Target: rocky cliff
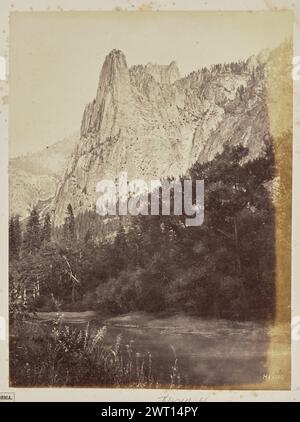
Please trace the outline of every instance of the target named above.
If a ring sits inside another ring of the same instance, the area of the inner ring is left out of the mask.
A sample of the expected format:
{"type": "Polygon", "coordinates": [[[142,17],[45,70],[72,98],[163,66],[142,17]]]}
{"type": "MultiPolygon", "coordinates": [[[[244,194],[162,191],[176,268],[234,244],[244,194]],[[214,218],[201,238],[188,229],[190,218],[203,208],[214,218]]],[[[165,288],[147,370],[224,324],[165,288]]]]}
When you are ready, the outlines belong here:
{"type": "MultiPolygon", "coordinates": [[[[101,71],[96,97],[84,110],[81,126],[80,140],[69,162],[61,184],[58,189],[53,206],[56,224],[63,223],[67,205],[71,203],[75,214],[95,207],[96,199],[96,183],[103,179],[116,179],[120,171],[127,171],[129,178],[142,178],[146,180],[185,174],[196,160],[203,162],[210,160],[223,149],[224,144],[229,143],[233,145],[242,144],[250,149],[248,159],[252,159],[264,153],[266,145],[271,139],[268,100],[268,75],[278,57],[284,57],[279,63],[290,60],[291,46],[287,43],[274,52],[267,52],[257,57],[251,57],[247,61],[225,64],[220,64],[193,72],[181,79],[175,62],[163,66],[151,64],[128,67],[124,54],[118,50],[111,51],[106,58],[101,71]]],[[[285,83],[283,78],[281,90],[285,83]]]]}
{"type": "Polygon", "coordinates": [[[61,183],[65,167],[68,162],[76,144],[79,140],[79,133],[75,133],[40,151],[30,154],[10,159],[9,162],[9,211],[10,215],[18,215],[22,218],[26,218],[34,206],[40,204],[42,209],[47,205],[50,205],[55,195],[57,188],[61,183]]]}

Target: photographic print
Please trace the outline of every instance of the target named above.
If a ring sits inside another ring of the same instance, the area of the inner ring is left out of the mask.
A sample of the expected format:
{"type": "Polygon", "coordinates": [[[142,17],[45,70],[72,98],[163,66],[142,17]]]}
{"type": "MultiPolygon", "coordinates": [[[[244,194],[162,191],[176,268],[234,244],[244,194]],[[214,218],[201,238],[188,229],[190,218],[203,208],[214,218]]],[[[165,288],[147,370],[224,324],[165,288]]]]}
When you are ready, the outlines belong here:
{"type": "Polygon", "coordinates": [[[222,390],[287,390],[291,384],[291,238],[293,99],[293,13],[286,11],[220,12],[107,11],[99,12],[16,12],[10,13],[9,102],[9,380],[11,387],[63,387],[222,390]]]}

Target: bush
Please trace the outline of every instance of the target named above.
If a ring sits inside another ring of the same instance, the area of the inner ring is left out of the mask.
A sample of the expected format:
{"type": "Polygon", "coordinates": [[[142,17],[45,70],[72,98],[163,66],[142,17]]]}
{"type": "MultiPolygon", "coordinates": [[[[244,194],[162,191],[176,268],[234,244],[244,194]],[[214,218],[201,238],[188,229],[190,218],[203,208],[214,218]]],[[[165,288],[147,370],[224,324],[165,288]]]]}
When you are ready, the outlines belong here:
{"type": "Polygon", "coordinates": [[[13,386],[114,386],[129,385],[133,387],[148,387],[156,385],[152,371],[152,356],[149,352],[139,353],[134,350],[131,343],[127,344],[123,342],[121,335],[117,336],[112,344],[108,343],[106,337],[107,329],[103,327],[99,329],[91,328],[89,324],[83,329],[62,324],[59,318],[53,325],[42,325],[32,322],[22,323],[15,327],[10,340],[10,379],[13,386]]]}

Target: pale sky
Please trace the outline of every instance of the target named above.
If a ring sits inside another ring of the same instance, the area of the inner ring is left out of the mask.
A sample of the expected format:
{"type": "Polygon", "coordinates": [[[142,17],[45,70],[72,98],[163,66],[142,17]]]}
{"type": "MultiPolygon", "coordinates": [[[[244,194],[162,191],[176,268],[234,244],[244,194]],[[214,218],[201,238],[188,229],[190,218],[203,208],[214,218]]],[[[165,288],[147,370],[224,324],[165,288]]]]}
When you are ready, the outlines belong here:
{"type": "Polygon", "coordinates": [[[207,65],[244,59],[267,48],[274,48],[292,34],[292,14],[287,12],[116,12],[16,12],[10,15],[10,66],[9,70],[10,138],[10,156],[15,156],[39,150],[68,136],[79,129],[84,108],[95,96],[100,72],[105,56],[114,48],[121,49],[126,56],[128,65],[153,63],[166,64],[176,60],[182,76],[207,65]]]}

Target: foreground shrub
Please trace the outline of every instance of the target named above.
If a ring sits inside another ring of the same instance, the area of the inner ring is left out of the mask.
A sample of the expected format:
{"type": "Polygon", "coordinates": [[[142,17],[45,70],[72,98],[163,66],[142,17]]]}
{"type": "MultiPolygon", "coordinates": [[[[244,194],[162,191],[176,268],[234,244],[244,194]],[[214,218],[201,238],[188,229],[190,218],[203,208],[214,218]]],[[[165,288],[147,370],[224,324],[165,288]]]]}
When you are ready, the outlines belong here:
{"type": "MultiPolygon", "coordinates": [[[[155,380],[152,371],[152,357],[150,352],[140,353],[134,350],[132,343],[127,344],[123,342],[121,335],[117,336],[113,344],[108,343],[106,337],[107,330],[105,326],[99,329],[91,328],[89,324],[83,329],[62,324],[61,320],[57,319],[54,324],[39,324],[27,321],[16,325],[11,329],[10,350],[10,379],[13,386],[109,386],[156,387],[160,380],[155,380]]],[[[175,383],[170,374],[170,383],[175,383]]]]}

